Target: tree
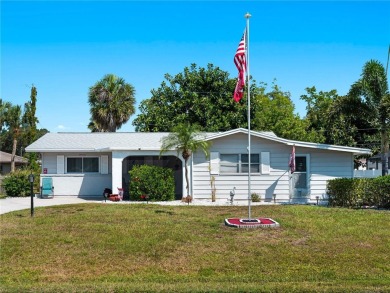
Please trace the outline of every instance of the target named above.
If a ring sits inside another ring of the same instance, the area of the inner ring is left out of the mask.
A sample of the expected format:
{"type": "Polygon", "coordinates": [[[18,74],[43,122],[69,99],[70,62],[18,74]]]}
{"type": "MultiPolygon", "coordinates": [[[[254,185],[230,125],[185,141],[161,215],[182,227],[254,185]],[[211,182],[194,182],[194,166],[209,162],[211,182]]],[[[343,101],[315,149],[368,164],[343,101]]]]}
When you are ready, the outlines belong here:
{"type": "MultiPolygon", "coordinates": [[[[301,96],[301,99],[307,102],[307,114],[306,118],[309,123],[309,129],[318,132],[323,138],[323,143],[349,146],[354,147],[364,147],[371,148],[374,152],[377,147],[377,130],[372,126],[373,112],[369,106],[359,97],[349,95],[345,96],[339,96],[336,90],[332,90],[328,92],[320,91],[318,93],[315,87],[306,88],[307,94],[301,96]]],[[[362,164],[359,159],[368,156],[363,156],[355,158],[355,168],[362,164]]]]}
{"type": "Polygon", "coordinates": [[[337,96],[328,110],[327,117],[328,130],[326,133],[326,139],[327,143],[340,145],[366,147],[372,149],[376,147],[374,143],[377,130],[373,129],[370,122],[372,119],[372,112],[368,106],[359,98],[350,96],[337,96]]]}
{"type": "Polygon", "coordinates": [[[240,127],[247,127],[247,101],[245,96],[239,103],[234,102],[233,96],[236,80],[229,78],[229,73],[209,63],[206,68],[198,67],[195,63],[189,67],[185,67],[183,71],[173,76],[169,74],[164,75],[165,79],[161,84],[160,87],[151,91],[152,98],[141,101],[139,108],[141,113],[134,119],[133,124],[136,128],[136,131],[155,132],[161,132],[170,131],[174,126],[182,123],[197,124],[200,131],[224,131],[240,127]]]}
{"type": "Polygon", "coordinates": [[[371,110],[375,118],[372,122],[372,126],[379,128],[381,139],[381,146],[382,176],[387,175],[387,155],[389,151],[389,135],[390,113],[390,96],[387,78],[384,67],[381,63],[375,60],[369,60],[364,66],[360,79],[352,85],[348,95],[352,97],[358,98],[360,97],[364,99],[367,105],[371,110]]]}
{"type": "Polygon", "coordinates": [[[201,149],[207,157],[209,154],[209,143],[204,140],[199,130],[198,126],[189,124],[179,124],[173,128],[173,132],[167,136],[162,139],[162,144],[160,152],[160,155],[172,149],[176,149],[179,156],[180,152],[185,162],[185,174],[186,182],[187,196],[190,196],[189,191],[188,166],[188,161],[194,151],[201,149]]]}
{"type": "Polygon", "coordinates": [[[336,90],[332,90],[329,92],[320,91],[318,94],[315,86],[306,88],[307,94],[301,96],[301,99],[307,103],[306,110],[307,111],[306,118],[309,122],[310,125],[308,129],[316,131],[323,137],[323,142],[329,143],[329,139],[326,139],[328,133],[329,125],[328,114],[331,106],[338,95],[336,90]]]}
{"type": "Polygon", "coordinates": [[[13,106],[14,105],[11,105],[8,110],[6,116],[6,124],[8,127],[10,133],[11,133],[13,140],[12,148],[11,163],[11,172],[15,172],[15,158],[18,140],[20,138],[22,130],[22,113],[21,106],[17,105],[13,106]]]}
{"type": "Polygon", "coordinates": [[[277,85],[273,82],[271,91],[266,94],[266,85],[264,84],[252,92],[252,103],[256,104],[254,116],[251,122],[253,129],[261,131],[273,131],[277,136],[289,139],[317,142],[323,142],[323,137],[314,130],[308,130],[309,126],[309,122],[305,119],[301,119],[298,114],[293,113],[295,108],[290,98],[290,94],[287,92],[282,92],[277,85]]]}
{"type": "Polygon", "coordinates": [[[3,102],[2,98],[1,100],[0,98],[0,131],[2,131],[3,127],[4,126],[6,122],[6,118],[7,114],[8,111],[11,106],[11,103],[7,102],[3,102]]]}
{"type": "Polygon", "coordinates": [[[91,117],[91,121],[88,126],[94,133],[95,131],[102,132],[114,132],[129,120],[130,116],[134,114],[135,110],[134,106],[135,102],[135,88],[130,84],[126,83],[124,79],[111,74],[107,74],[93,86],[89,90],[89,100],[91,117]]]}
{"type": "Polygon", "coordinates": [[[27,157],[29,160],[29,168],[33,170],[39,170],[39,165],[37,161],[38,155],[39,154],[33,153],[24,154],[24,149],[30,144],[48,132],[46,129],[37,129],[36,126],[38,122],[36,115],[37,90],[33,84],[31,88],[30,100],[24,104],[24,111],[22,111],[22,107],[18,105],[14,106],[11,103],[0,100],[0,112],[1,126],[5,125],[6,129],[1,129],[0,137],[1,145],[1,150],[12,154],[11,161],[11,170],[15,170],[14,162],[16,154],[27,157]]]}
{"type": "Polygon", "coordinates": [[[9,133],[2,128],[6,125],[6,121],[7,113],[8,111],[11,106],[11,103],[7,102],[3,102],[2,98],[1,100],[0,98],[0,149],[1,151],[5,151],[5,149],[4,147],[6,144],[5,145],[6,135],[9,133]]]}
{"type": "MultiPolygon", "coordinates": [[[[22,142],[21,144],[23,149],[40,137],[42,136],[40,132],[47,132],[47,130],[39,131],[36,126],[39,121],[36,115],[37,90],[37,89],[33,84],[31,88],[30,101],[24,104],[24,108],[23,121],[24,129],[22,137],[22,142]]],[[[28,153],[24,155],[29,159],[29,168],[32,170],[39,171],[38,157],[38,153],[28,153]]]]}
{"type": "Polygon", "coordinates": [[[39,122],[36,116],[37,91],[36,87],[33,84],[31,88],[30,101],[24,104],[23,124],[25,125],[24,138],[26,145],[32,144],[31,143],[36,140],[37,133],[37,129],[36,126],[39,122]]]}

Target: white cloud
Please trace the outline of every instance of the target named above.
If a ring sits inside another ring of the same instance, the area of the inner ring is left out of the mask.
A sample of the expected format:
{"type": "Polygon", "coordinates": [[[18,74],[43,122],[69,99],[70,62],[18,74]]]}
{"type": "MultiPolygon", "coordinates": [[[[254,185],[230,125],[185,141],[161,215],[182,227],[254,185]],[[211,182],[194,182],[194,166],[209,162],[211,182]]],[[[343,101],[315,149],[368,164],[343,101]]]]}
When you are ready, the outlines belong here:
{"type": "Polygon", "coordinates": [[[57,129],[62,130],[66,130],[70,128],[63,125],[59,125],[58,124],[57,129]]]}

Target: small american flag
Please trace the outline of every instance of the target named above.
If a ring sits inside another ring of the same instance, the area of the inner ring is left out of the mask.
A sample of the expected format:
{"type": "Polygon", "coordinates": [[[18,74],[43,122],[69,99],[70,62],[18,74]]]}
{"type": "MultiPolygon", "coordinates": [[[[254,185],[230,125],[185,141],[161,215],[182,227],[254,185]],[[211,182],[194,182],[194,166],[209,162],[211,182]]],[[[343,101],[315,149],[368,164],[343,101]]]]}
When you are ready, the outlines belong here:
{"type": "Polygon", "coordinates": [[[290,156],[289,163],[290,171],[292,175],[294,173],[296,168],[295,161],[295,146],[293,146],[292,152],[290,156]]]}
{"type": "Polygon", "coordinates": [[[242,37],[234,57],[234,62],[238,70],[238,77],[236,86],[233,97],[236,102],[239,102],[243,96],[245,83],[245,75],[247,67],[246,60],[246,30],[245,30],[242,37]]]}

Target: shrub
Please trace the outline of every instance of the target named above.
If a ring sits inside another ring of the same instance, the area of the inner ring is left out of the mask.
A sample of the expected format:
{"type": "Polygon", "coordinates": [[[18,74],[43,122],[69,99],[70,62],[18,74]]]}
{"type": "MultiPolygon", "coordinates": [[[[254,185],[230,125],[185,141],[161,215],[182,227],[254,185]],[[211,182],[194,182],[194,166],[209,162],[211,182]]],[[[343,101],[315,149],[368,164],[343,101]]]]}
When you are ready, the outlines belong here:
{"type": "MultiPolygon", "coordinates": [[[[5,177],[2,184],[4,189],[7,196],[16,197],[18,197],[29,196],[31,192],[31,189],[28,177],[30,175],[30,171],[28,170],[16,170],[15,172],[11,173],[5,177]]],[[[35,186],[38,181],[39,183],[39,175],[35,174],[34,173],[35,178],[34,183],[35,186]]]]}
{"type": "Polygon", "coordinates": [[[329,196],[329,205],[331,206],[354,207],[373,204],[367,191],[370,189],[370,181],[373,179],[363,178],[338,178],[340,179],[329,180],[327,186],[327,192],[329,196]]]}
{"type": "Polygon", "coordinates": [[[253,193],[252,192],[251,197],[252,202],[260,202],[261,200],[261,196],[257,193],[253,193]]]}
{"type": "Polygon", "coordinates": [[[375,205],[379,207],[390,207],[390,175],[376,178],[341,178],[328,181],[327,186],[327,191],[329,198],[329,206],[355,207],[360,207],[364,205],[373,206],[375,205]]]}
{"type": "Polygon", "coordinates": [[[383,176],[373,179],[374,191],[377,195],[377,199],[376,200],[379,207],[390,208],[390,175],[386,175],[388,176],[383,176]]]}
{"type": "Polygon", "coordinates": [[[135,201],[144,200],[147,196],[149,201],[163,201],[174,200],[175,196],[175,186],[173,173],[172,169],[159,167],[158,166],[140,165],[142,166],[135,166],[129,171],[130,177],[130,185],[129,189],[130,193],[130,199],[135,201]]]}

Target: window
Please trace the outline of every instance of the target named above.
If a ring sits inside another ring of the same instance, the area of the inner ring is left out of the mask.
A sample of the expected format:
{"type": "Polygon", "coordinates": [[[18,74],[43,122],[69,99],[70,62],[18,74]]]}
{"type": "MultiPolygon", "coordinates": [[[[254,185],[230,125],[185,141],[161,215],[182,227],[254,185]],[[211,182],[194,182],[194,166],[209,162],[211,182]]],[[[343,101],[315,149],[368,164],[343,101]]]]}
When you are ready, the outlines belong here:
{"type": "Polygon", "coordinates": [[[239,155],[233,154],[221,154],[220,157],[220,173],[238,173],[239,171],[239,155]]]}
{"type": "Polygon", "coordinates": [[[295,160],[296,166],[296,172],[306,172],[307,165],[306,162],[306,156],[296,156],[295,160]]]}
{"type": "MultiPolygon", "coordinates": [[[[259,155],[257,154],[251,154],[251,170],[250,168],[251,173],[259,173],[260,169],[259,159],[259,155]]],[[[248,173],[248,163],[249,156],[246,154],[242,154],[241,157],[242,168],[241,172],[244,173],[248,173]]]]}
{"type": "Polygon", "coordinates": [[[68,157],[67,160],[67,173],[98,173],[99,171],[99,161],[98,157],[68,157]]]}
{"type": "MultiPolygon", "coordinates": [[[[220,173],[228,174],[229,173],[248,173],[249,168],[249,164],[248,160],[249,158],[248,154],[220,154],[220,173]]],[[[251,163],[250,167],[251,173],[260,173],[260,163],[259,154],[251,154],[251,163]]]]}

